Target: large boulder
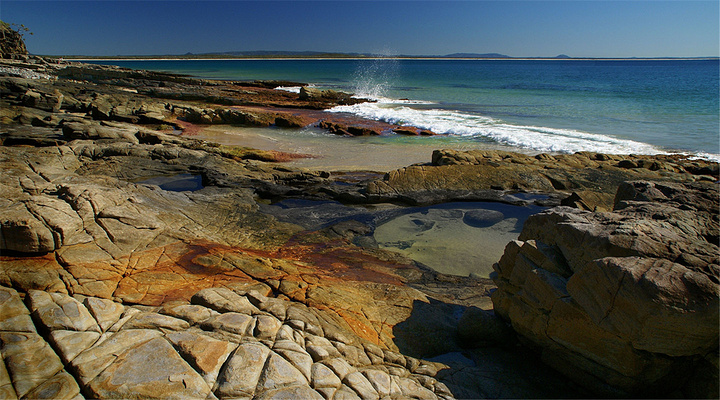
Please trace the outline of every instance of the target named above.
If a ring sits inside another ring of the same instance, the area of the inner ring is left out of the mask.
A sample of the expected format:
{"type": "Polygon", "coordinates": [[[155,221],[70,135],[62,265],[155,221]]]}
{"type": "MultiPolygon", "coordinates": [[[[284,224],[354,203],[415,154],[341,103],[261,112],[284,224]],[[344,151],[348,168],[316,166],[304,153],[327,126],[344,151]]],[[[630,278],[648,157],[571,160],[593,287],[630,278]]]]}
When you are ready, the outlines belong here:
{"type": "Polygon", "coordinates": [[[545,362],[582,384],[609,394],[664,396],[673,392],[680,396],[717,398],[719,305],[718,186],[710,183],[680,184],[643,182],[630,182],[622,185],[616,197],[614,212],[596,213],[565,207],[558,207],[529,218],[518,240],[509,243],[501,260],[495,265],[497,290],[492,297],[496,313],[506,319],[525,340],[540,351],[545,362]]]}

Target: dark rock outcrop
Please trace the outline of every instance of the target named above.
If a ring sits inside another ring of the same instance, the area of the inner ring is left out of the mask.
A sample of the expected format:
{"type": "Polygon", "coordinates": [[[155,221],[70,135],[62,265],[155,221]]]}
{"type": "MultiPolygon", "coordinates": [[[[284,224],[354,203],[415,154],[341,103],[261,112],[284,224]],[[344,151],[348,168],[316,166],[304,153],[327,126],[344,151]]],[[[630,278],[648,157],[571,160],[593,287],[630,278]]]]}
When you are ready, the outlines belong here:
{"type": "Polygon", "coordinates": [[[28,54],[22,35],[17,31],[13,30],[9,24],[0,20],[0,57],[5,58],[12,58],[16,56],[22,56],[28,54]]]}
{"type": "Polygon", "coordinates": [[[669,392],[684,397],[716,398],[718,394],[718,359],[720,268],[718,184],[714,183],[674,183],[637,181],[623,184],[617,192],[614,212],[596,213],[569,208],[556,208],[529,218],[518,240],[508,245],[502,258],[495,266],[498,289],[492,297],[496,312],[509,321],[517,332],[540,351],[545,362],[582,384],[605,393],[623,396],[666,396],[669,392]]]}
{"type": "Polygon", "coordinates": [[[624,156],[593,153],[578,153],[570,155],[558,155],[540,154],[535,156],[503,151],[473,151],[437,150],[433,152],[431,165],[414,165],[389,172],[383,179],[368,183],[367,196],[399,200],[417,204],[425,204],[453,200],[494,201],[503,198],[508,199],[507,195],[520,192],[550,195],[554,198],[550,203],[567,205],[591,211],[607,211],[613,209],[614,195],[624,181],[642,179],[679,182],[714,181],[718,179],[717,163],[693,159],[679,155],[638,156],[630,155],[624,156]],[[630,168],[626,163],[631,161],[634,167],[630,168]]]}

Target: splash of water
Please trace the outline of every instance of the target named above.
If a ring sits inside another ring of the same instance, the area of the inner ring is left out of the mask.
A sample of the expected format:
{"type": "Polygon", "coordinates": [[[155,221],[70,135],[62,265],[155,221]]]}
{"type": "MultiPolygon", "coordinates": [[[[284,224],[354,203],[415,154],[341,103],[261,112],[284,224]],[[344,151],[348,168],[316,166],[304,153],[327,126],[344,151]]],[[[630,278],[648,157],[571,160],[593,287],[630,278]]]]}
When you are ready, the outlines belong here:
{"type": "Polygon", "coordinates": [[[392,82],[396,80],[399,68],[399,63],[397,59],[393,58],[378,58],[370,60],[361,60],[354,74],[353,83],[353,91],[356,97],[368,98],[378,100],[386,97],[388,90],[391,86],[392,82]]]}

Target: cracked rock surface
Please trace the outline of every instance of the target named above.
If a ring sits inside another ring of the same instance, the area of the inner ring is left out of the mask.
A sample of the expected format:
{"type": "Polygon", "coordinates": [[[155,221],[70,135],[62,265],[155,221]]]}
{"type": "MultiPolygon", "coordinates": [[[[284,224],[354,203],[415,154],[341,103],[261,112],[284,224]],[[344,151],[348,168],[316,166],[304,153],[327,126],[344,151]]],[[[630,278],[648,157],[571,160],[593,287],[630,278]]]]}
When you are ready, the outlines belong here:
{"type": "Polygon", "coordinates": [[[0,354],[5,362],[0,364],[0,389],[6,398],[52,398],[56,399],[141,397],[146,398],[300,398],[315,399],[338,398],[453,398],[449,389],[434,377],[444,365],[411,358],[379,347],[341,330],[324,316],[323,312],[294,302],[266,297],[258,292],[237,292],[222,288],[204,289],[192,297],[192,301],[167,303],[161,307],[141,307],[127,306],[105,299],[32,290],[22,299],[15,289],[0,286],[0,354]],[[231,311],[227,304],[242,304],[231,311]]]}

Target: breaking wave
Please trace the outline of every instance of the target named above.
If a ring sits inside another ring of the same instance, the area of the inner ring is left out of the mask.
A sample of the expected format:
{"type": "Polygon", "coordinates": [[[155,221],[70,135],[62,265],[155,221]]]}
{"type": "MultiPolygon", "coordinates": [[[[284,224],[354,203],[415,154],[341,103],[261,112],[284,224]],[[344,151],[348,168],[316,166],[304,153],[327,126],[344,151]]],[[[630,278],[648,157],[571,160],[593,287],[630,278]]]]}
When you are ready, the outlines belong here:
{"type": "Polygon", "coordinates": [[[505,145],[542,152],[571,153],[586,151],[610,154],[664,154],[668,152],[652,145],[631,140],[616,138],[611,136],[584,132],[575,130],[533,126],[526,126],[509,124],[500,120],[472,113],[437,108],[423,109],[408,107],[413,104],[428,104],[423,102],[401,101],[378,97],[376,103],[364,103],[348,106],[337,106],[328,111],[349,113],[366,118],[401,125],[408,125],[430,130],[438,134],[451,135],[494,141],[505,145]]]}

